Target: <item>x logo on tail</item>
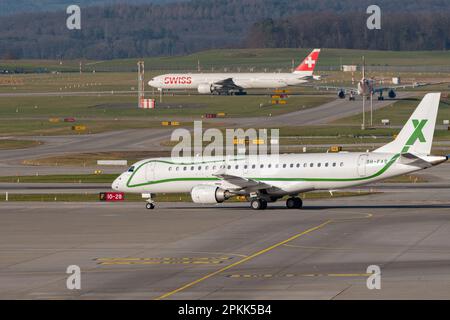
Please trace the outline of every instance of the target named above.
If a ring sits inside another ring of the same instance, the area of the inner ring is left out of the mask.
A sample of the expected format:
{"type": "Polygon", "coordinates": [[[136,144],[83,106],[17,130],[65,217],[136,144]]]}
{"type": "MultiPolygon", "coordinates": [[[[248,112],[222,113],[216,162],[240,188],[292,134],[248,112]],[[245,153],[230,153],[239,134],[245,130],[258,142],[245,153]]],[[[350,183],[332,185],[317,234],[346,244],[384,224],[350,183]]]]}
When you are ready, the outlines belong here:
{"type": "Polygon", "coordinates": [[[427,141],[426,140],[422,131],[428,120],[427,119],[421,120],[413,119],[412,121],[415,129],[413,133],[410,137],[406,143],[407,146],[411,146],[418,140],[423,143],[427,141]]]}

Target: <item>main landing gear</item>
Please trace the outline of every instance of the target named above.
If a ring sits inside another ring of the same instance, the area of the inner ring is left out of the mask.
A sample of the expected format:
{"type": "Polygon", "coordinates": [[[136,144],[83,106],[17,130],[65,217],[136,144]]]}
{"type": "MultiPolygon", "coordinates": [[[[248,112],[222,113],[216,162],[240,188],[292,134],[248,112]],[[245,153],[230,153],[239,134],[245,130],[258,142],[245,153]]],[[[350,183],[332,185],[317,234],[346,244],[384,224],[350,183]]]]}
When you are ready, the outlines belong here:
{"type": "Polygon", "coordinates": [[[255,210],[263,210],[267,208],[267,201],[263,199],[253,199],[251,202],[251,208],[255,210]]]}
{"type": "MultiPolygon", "coordinates": [[[[303,204],[302,199],[298,197],[291,197],[286,200],[286,207],[289,209],[301,209],[303,204]]],[[[264,199],[259,198],[251,200],[251,208],[255,210],[263,210],[267,208],[267,201],[264,199]]]]}
{"type": "Polygon", "coordinates": [[[291,197],[286,200],[286,207],[289,209],[298,209],[302,208],[303,203],[301,198],[297,197],[291,197]]]}

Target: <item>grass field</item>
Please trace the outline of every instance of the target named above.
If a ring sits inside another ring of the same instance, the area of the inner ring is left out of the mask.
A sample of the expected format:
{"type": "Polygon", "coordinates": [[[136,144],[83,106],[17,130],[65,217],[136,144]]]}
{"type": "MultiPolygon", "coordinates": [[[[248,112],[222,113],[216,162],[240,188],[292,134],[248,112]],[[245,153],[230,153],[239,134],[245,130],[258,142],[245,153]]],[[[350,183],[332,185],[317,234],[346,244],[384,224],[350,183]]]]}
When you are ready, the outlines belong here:
{"type": "Polygon", "coordinates": [[[100,118],[116,118],[131,117],[151,119],[155,117],[168,116],[199,116],[209,113],[225,112],[228,117],[268,115],[275,115],[316,106],[331,100],[331,97],[311,96],[293,96],[288,99],[286,105],[272,105],[270,96],[241,96],[243,97],[199,95],[191,96],[171,96],[164,96],[162,104],[158,104],[159,108],[145,110],[137,108],[137,98],[132,96],[70,97],[8,97],[0,98],[0,118],[26,118],[71,117],[77,117],[93,119],[100,118]]]}
{"type": "Polygon", "coordinates": [[[66,123],[62,122],[58,123],[51,123],[47,120],[33,120],[15,119],[13,120],[0,120],[0,136],[8,136],[12,135],[19,136],[28,136],[32,135],[36,136],[59,135],[66,135],[89,134],[98,133],[108,131],[127,129],[133,128],[136,129],[161,127],[160,121],[145,121],[123,120],[93,120],[79,121],[76,123],[66,123]],[[79,132],[72,130],[72,125],[82,125],[86,126],[86,131],[79,132]]]}
{"type": "Polygon", "coordinates": [[[55,165],[62,166],[92,166],[97,165],[97,160],[127,160],[129,165],[142,159],[158,157],[163,157],[170,156],[170,152],[148,151],[118,151],[116,152],[105,152],[91,153],[71,154],[67,154],[60,156],[49,157],[37,159],[24,160],[22,163],[25,165],[46,166],[51,166],[55,165]]]}
{"type": "Polygon", "coordinates": [[[41,143],[42,142],[30,140],[25,140],[5,139],[0,139],[0,150],[20,149],[24,148],[28,148],[40,145],[41,143]]]}
{"type": "Polygon", "coordinates": [[[29,176],[20,176],[0,177],[0,182],[11,183],[112,183],[120,174],[86,174],[84,175],[51,175],[29,176]]]}
{"type": "MultiPolygon", "coordinates": [[[[381,119],[389,119],[391,124],[395,126],[403,126],[421,101],[422,97],[400,100],[391,105],[381,109],[374,111],[373,116],[374,125],[381,125],[381,119]]],[[[443,124],[443,120],[450,119],[450,98],[441,98],[441,103],[440,103],[437,121],[437,125],[443,124]]],[[[334,122],[336,124],[357,126],[361,124],[362,114],[355,116],[339,119],[334,122]]],[[[436,137],[444,136],[448,136],[449,132],[442,132],[436,131],[436,137]]],[[[366,111],[366,120],[370,118],[370,113],[366,111]]],[[[359,100],[355,103],[361,103],[359,100]]]]}
{"type": "MultiPolygon", "coordinates": [[[[160,57],[144,58],[147,70],[171,70],[183,69],[196,70],[198,61],[203,69],[210,71],[212,67],[223,72],[223,68],[239,68],[256,68],[260,70],[264,68],[283,68],[287,70],[291,68],[293,58],[297,64],[313,49],[294,49],[286,48],[284,49],[222,49],[205,51],[185,56],[160,57]]],[[[443,51],[421,51],[407,52],[330,49],[324,48],[321,53],[319,67],[336,66],[343,64],[359,64],[363,55],[366,57],[367,65],[381,65],[410,66],[423,65],[425,60],[429,66],[448,66],[449,58],[448,53],[443,51]]],[[[41,60],[0,60],[0,67],[17,68],[23,68],[27,71],[37,70],[44,71],[78,72],[79,68],[79,61],[41,60]]],[[[136,69],[137,58],[107,61],[83,61],[82,69],[86,72],[99,71],[130,71],[136,69]]]]}
{"type": "Polygon", "coordinates": [[[164,105],[156,109],[137,109],[135,97],[127,96],[75,97],[7,97],[0,98],[0,135],[40,135],[81,134],[71,130],[71,126],[80,124],[87,126],[87,130],[80,133],[96,133],[106,131],[133,128],[148,128],[161,127],[161,120],[171,121],[178,120],[184,125],[191,126],[193,119],[201,120],[206,113],[226,112],[226,117],[239,117],[270,116],[315,107],[331,100],[331,97],[311,96],[296,96],[289,98],[287,105],[272,105],[268,96],[246,96],[242,97],[222,96],[199,96],[164,96],[164,105]],[[76,117],[76,123],[66,123],[62,121],[67,117],[76,117]],[[59,122],[55,123],[48,122],[50,118],[59,118],[59,122]]]}

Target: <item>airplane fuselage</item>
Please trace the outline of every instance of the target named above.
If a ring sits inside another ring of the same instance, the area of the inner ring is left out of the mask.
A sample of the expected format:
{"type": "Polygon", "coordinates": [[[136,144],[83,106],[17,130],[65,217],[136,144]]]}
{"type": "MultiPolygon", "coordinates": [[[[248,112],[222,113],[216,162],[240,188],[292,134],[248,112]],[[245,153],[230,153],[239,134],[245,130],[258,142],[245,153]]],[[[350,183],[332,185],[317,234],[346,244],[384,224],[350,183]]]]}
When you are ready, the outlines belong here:
{"type": "Polygon", "coordinates": [[[245,89],[270,88],[280,88],[298,85],[307,82],[311,76],[304,73],[189,73],[185,74],[166,74],[156,77],[149,81],[149,85],[155,88],[162,89],[197,89],[202,85],[213,85],[218,82],[231,78],[236,85],[245,89]]]}
{"type": "MultiPolygon", "coordinates": [[[[422,169],[416,166],[405,164],[399,161],[400,154],[378,153],[328,153],[326,154],[288,154],[276,156],[245,156],[228,159],[221,157],[210,157],[197,160],[193,158],[182,159],[160,158],[143,160],[133,165],[130,172],[123,173],[113,184],[113,189],[126,192],[147,193],[188,193],[197,185],[212,185],[219,186],[224,189],[236,187],[217,177],[218,172],[270,184],[273,187],[266,191],[271,195],[280,196],[315,190],[328,190],[356,186],[373,182],[395,176],[413,172],[422,169]]],[[[446,157],[429,157],[430,162],[446,161],[446,157]]]]}

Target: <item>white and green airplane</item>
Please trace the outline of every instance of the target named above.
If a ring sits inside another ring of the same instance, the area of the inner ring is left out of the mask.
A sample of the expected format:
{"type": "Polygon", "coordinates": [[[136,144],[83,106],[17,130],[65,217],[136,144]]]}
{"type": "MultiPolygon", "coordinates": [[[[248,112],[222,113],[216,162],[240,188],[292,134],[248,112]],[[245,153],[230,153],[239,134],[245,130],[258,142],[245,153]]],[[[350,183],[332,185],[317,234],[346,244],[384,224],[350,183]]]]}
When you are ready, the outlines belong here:
{"type": "Polygon", "coordinates": [[[177,158],[162,158],[148,159],[137,162],[115,180],[112,185],[113,190],[132,193],[141,193],[147,200],[146,208],[152,209],[156,206],[150,195],[161,193],[190,193],[194,203],[217,204],[237,195],[246,196],[251,202],[251,208],[259,210],[267,208],[267,202],[274,202],[286,195],[290,196],[286,202],[287,208],[302,208],[302,201],[297,194],[317,190],[333,190],[366,184],[428,168],[446,161],[448,157],[430,155],[441,93],[430,93],[425,96],[395,140],[371,152],[354,152],[266,155],[262,156],[212,157],[195,159],[177,158]]]}

